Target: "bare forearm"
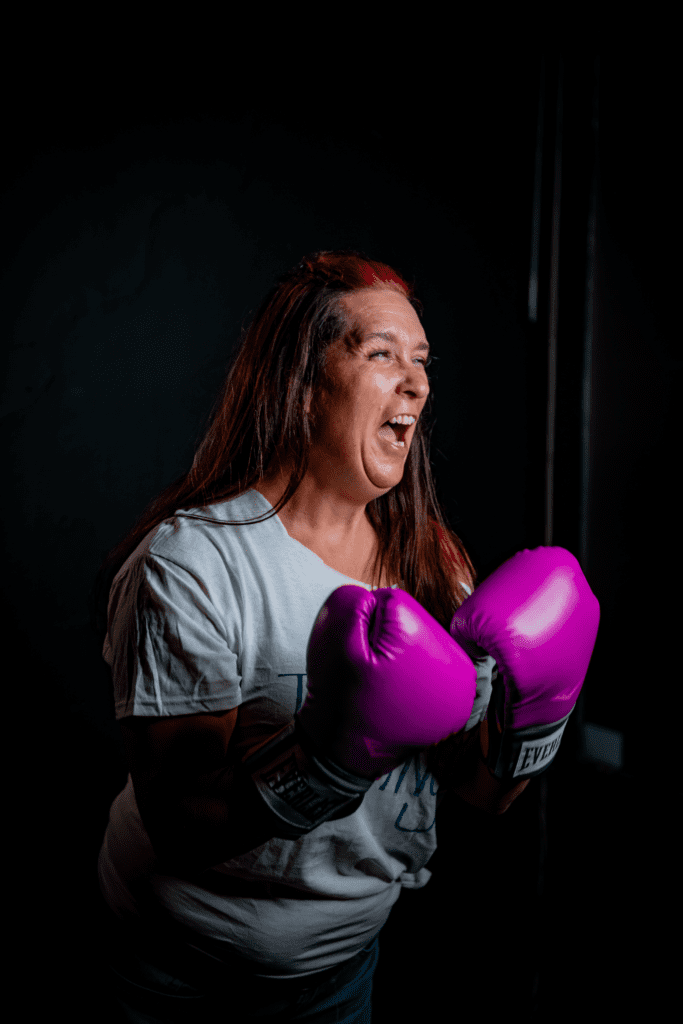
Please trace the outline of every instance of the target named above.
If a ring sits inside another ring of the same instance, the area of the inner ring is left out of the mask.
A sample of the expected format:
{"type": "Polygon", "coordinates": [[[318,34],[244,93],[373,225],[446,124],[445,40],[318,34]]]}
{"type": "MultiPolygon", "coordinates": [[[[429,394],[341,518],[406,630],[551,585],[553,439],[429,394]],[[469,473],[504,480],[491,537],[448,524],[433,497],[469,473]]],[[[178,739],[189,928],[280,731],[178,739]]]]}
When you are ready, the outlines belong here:
{"type": "Polygon", "coordinates": [[[470,759],[462,776],[451,789],[455,793],[468,803],[492,814],[503,814],[527,786],[529,779],[511,785],[509,780],[500,780],[493,775],[485,763],[485,759],[488,747],[487,723],[485,719],[480,728],[479,742],[472,745],[470,759]]]}
{"type": "Polygon", "coordinates": [[[172,804],[156,801],[141,812],[162,868],[171,872],[200,871],[233,858],[256,848],[273,838],[277,832],[277,823],[261,800],[255,787],[230,767],[205,779],[195,792],[179,796],[172,804]]]}
{"type": "Polygon", "coordinates": [[[488,725],[485,719],[481,724],[468,732],[451,737],[436,746],[428,759],[432,771],[440,785],[448,792],[454,793],[471,805],[491,814],[502,814],[528,785],[529,779],[510,786],[510,782],[497,779],[486,766],[485,757],[488,750],[488,725]]]}

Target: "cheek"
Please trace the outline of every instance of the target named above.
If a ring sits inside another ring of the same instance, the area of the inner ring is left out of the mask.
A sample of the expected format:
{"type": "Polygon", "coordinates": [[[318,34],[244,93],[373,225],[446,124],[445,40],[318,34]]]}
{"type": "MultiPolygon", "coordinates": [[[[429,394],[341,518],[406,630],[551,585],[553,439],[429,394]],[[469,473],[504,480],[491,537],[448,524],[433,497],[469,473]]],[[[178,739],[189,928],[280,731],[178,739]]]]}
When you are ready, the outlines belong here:
{"type": "Polygon", "coordinates": [[[392,393],[395,391],[400,381],[400,377],[394,373],[390,374],[386,372],[383,373],[379,370],[371,375],[370,382],[376,398],[377,392],[383,397],[392,393]]]}

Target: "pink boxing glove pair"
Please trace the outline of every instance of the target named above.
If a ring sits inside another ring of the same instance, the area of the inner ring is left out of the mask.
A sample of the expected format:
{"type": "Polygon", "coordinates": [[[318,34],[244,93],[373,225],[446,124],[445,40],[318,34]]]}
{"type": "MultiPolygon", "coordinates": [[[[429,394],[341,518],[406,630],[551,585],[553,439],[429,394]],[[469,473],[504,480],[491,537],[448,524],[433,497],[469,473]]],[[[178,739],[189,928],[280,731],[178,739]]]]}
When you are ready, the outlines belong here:
{"type": "Polygon", "coordinates": [[[373,781],[402,764],[413,751],[431,746],[468,725],[476,693],[476,671],[472,660],[485,653],[494,657],[499,669],[487,715],[489,742],[485,757],[489,773],[504,784],[523,781],[544,771],[553,760],[569,716],[578,698],[597,636],[600,610],[575,557],[560,547],[541,547],[520,552],[507,561],[463,602],[447,631],[411,596],[399,589],[384,588],[371,592],[353,585],[338,587],[325,602],[312,629],[307,652],[308,694],[296,718],[244,763],[277,824],[277,835],[295,839],[326,821],[353,814],[373,781]]]}
{"type": "Polygon", "coordinates": [[[451,622],[450,635],[411,596],[401,590],[385,588],[370,592],[355,586],[343,586],[329,596],[313,628],[308,649],[308,696],[298,716],[298,726],[327,757],[353,775],[372,780],[400,765],[411,752],[431,745],[466,727],[476,694],[476,673],[471,659],[490,653],[499,669],[488,711],[489,747],[485,763],[498,779],[523,779],[542,773],[552,761],[586,675],[598,629],[599,607],[574,556],[559,546],[520,551],[500,567],[461,606],[451,622]]]}

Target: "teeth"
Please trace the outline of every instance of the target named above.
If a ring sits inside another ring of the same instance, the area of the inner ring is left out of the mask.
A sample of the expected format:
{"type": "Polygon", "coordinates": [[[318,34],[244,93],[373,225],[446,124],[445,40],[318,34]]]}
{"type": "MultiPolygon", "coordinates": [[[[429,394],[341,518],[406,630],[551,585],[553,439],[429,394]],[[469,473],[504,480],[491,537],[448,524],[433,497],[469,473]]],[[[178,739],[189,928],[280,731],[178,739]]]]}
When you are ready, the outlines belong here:
{"type": "Polygon", "coordinates": [[[389,423],[394,423],[402,425],[412,425],[415,421],[415,417],[411,415],[403,415],[399,416],[396,416],[389,420],[389,423]]]}

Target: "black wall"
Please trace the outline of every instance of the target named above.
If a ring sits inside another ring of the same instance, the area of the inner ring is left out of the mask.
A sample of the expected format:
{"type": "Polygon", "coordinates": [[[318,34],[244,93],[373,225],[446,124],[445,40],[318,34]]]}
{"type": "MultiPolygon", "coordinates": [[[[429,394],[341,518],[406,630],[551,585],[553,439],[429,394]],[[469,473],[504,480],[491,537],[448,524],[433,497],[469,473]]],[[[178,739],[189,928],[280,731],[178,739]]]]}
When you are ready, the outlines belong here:
{"type": "MultiPolygon", "coordinates": [[[[92,79],[44,77],[40,98],[13,105],[7,116],[9,151],[3,195],[2,380],[0,427],[4,457],[3,615],[6,684],[20,699],[11,789],[20,899],[16,945],[41,934],[40,966],[23,966],[52,980],[51,1001],[91,1020],[104,1011],[82,982],[93,975],[88,918],[96,858],[110,802],[126,780],[105,666],[88,625],[87,594],[100,560],[155,494],[188,466],[240,327],[278,273],[314,249],[356,246],[414,276],[433,353],[437,419],[431,451],[440,497],[483,578],[516,550],[544,543],[544,479],[549,279],[558,58],[547,54],[539,317],[534,325],[526,314],[541,59],[459,54],[381,73],[373,83],[316,66],[281,87],[276,77],[252,92],[244,68],[213,73],[210,87],[166,78],[162,88],[141,79],[129,93],[92,79]]],[[[605,999],[617,980],[626,1006],[633,927],[624,899],[645,900],[643,874],[637,871],[652,789],[643,781],[660,754],[653,728],[663,713],[662,686],[674,609],[675,524],[674,407],[681,362],[672,334],[673,230],[672,72],[664,61],[617,55],[616,49],[600,53],[599,188],[586,576],[602,605],[601,630],[584,691],[584,719],[624,734],[624,766],[614,779],[575,763],[579,737],[570,732],[547,778],[547,821],[539,825],[540,786],[535,781],[503,819],[487,819],[463,806],[443,807],[442,840],[428,889],[406,894],[389,923],[377,985],[377,1020],[397,1003],[423,1011],[457,984],[457,964],[470,979],[469,997],[531,1006],[536,962],[543,964],[535,996],[540,1009],[605,999]],[[580,969],[569,987],[547,961],[555,947],[570,959],[577,943],[585,952],[603,928],[611,959],[597,980],[580,969]],[[492,940],[503,920],[503,934],[530,931],[522,968],[492,940]],[[536,902],[539,852],[547,839],[544,897],[536,902]],[[443,937],[443,907],[454,924],[443,937]]],[[[591,125],[594,54],[564,59],[557,422],[553,541],[580,555],[581,391],[590,197],[595,158],[591,125]]]]}

